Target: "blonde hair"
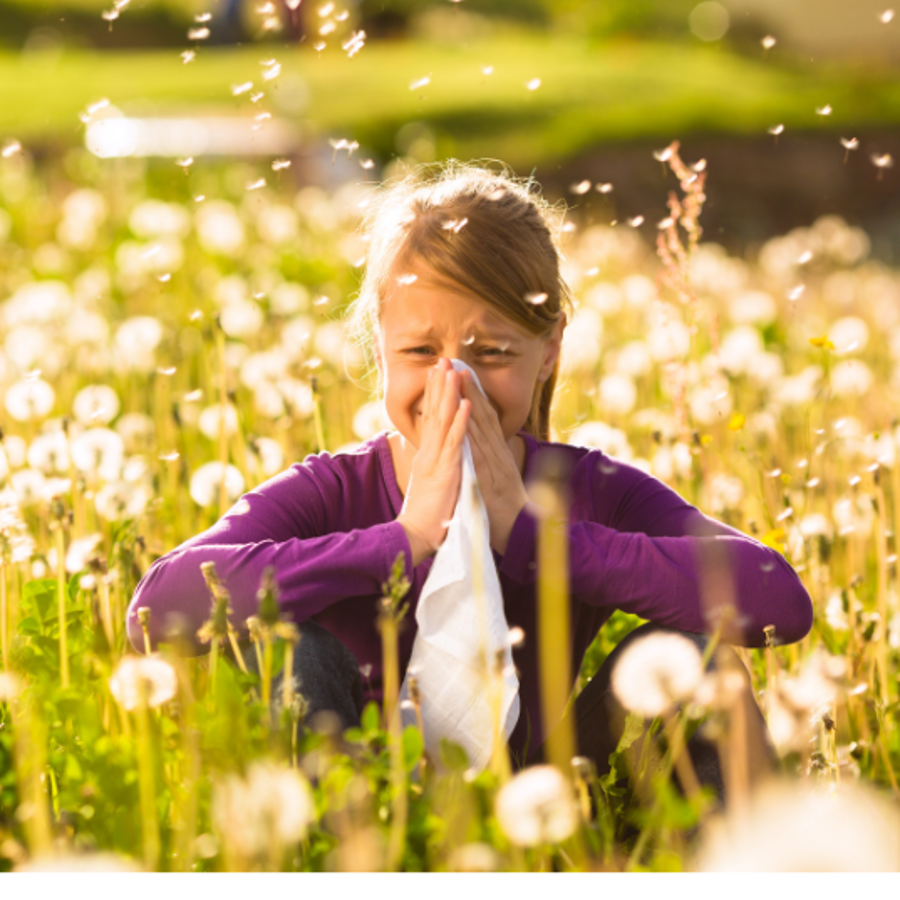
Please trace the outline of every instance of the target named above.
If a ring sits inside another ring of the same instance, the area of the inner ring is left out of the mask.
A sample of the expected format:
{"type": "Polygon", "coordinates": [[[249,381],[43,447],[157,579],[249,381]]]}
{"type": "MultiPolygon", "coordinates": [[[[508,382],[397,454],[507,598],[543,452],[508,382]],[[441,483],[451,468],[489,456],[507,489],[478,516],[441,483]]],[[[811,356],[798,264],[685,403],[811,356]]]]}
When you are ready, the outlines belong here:
{"type": "MultiPolygon", "coordinates": [[[[545,202],[533,181],[518,180],[505,168],[498,173],[481,165],[450,162],[435,166],[422,166],[400,180],[386,184],[383,193],[369,209],[364,226],[369,242],[364,279],[359,294],[348,309],[346,322],[350,333],[368,356],[379,327],[382,304],[396,275],[419,260],[448,282],[462,288],[535,337],[547,337],[565,312],[571,320],[572,295],[560,272],[560,254],[557,243],[563,213],[545,202]]],[[[549,440],[550,408],[558,376],[559,357],[548,379],[536,385],[525,430],[540,440],[549,440]]]]}

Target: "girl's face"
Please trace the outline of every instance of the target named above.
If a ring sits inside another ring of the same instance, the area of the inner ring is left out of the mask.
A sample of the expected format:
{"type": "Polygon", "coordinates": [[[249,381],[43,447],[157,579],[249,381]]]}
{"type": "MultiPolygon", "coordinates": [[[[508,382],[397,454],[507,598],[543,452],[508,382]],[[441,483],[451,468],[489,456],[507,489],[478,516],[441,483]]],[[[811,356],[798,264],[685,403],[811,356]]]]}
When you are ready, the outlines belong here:
{"type": "Polygon", "coordinates": [[[457,358],[465,362],[474,370],[489,401],[497,413],[505,439],[509,444],[528,419],[536,384],[549,378],[558,355],[565,322],[564,315],[547,338],[535,337],[496,313],[462,287],[442,284],[431,269],[419,262],[393,283],[394,289],[383,302],[379,334],[376,341],[376,362],[383,379],[386,409],[391,422],[408,442],[418,449],[427,373],[441,357],[457,358]]]}

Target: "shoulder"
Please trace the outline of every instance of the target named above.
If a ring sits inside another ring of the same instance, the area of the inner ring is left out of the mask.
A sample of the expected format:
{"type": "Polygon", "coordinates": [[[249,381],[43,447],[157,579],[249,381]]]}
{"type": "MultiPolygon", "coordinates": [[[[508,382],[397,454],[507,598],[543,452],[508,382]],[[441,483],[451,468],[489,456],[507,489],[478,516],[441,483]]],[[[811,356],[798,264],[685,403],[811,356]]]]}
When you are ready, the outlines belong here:
{"type": "Polygon", "coordinates": [[[373,496],[372,488],[380,478],[380,452],[387,446],[384,433],[380,433],[364,443],[349,446],[333,452],[324,451],[309,455],[257,487],[244,497],[258,507],[261,500],[265,505],[277,507],[287,516],[295,520],[314,518],[323,531],[331,530],[332,518],[347,505],[349,497],[363,501],[373,496]]]}

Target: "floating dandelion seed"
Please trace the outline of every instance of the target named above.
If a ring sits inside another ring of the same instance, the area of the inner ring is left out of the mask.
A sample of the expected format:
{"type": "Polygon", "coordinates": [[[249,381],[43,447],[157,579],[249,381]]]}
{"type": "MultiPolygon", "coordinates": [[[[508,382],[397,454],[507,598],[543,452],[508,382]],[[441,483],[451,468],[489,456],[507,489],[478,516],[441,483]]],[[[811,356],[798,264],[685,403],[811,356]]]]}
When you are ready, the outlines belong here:
{"type": "Polygon", "coordinates": [[[339,22],[345,22],[349,17],[349,12],[345,10],[335,16],[335,20],[339,22]]]}
{"type": "Polygon", "coordinates": [[[203,398],[203,389],[196,389],[193,391],[189,392],[184,395],[183,400],[185,402],[196,402],[203,398]]]}
{"type": "Polygon", "coordinates": [[[319,28],[319,34],[322,36],[332,33],[336,30],[336,26],[334,22],[327,22],[319,28]]]}
{"type": "Polygon", "coordinates": [[[484,76],[491,76],[494,72],[494,65],[490,65],[482,67],[481,71],[484,76]]]}
{"type": "Polygon", "coordinates": [[[668,217],[657,223],[657,228],[661,230],[667,229],[674,225],[675,220],[671,217],[668,217]]]}
{"type": "Polygon", "coordinates": [[[365,170],[369,170],[373,168],[375,164],[373,159],[367,159],[360,162],[360,166],[365,170]]]}
{"type": "Polygon", "coordinates": [[[821,107],[816,107],[815,111],[817,115],[823,116],[827,116],[831,114],[833,110],[830,104],[827,104],[821,107]]]}
{"type": "Polygon", "coordinates": [[[784,132],[784,124],[778,124],[773,126],[768,129],[768,133],[776,137],[780,135],[784,132]]]}
{"type": "Polygon", "coordinates": [[[22,151],[22,145],[18,140],[12,139],[4,143],[2,150],[0,150],[0,156],[5,159],[7,159],[22,151]]]}
{"type": "Polygon", "coordinates": [[[799,299],[803,294],[805,290],[805,285],[800,284],[796,286],[787,292],[787,298],[791,301],[795,301],[799,299]]]}
{"type": "Polygon", "coordinates": [[[465,217],[458,220],[449,220],[443,223],[442,228],[444,230],[451,231],[458,235],[468,222],[468,218],[465,217]]]}
{"type": "Polygon", "coordinates": [[[192,165],[194,161],[194,157],[186,157],[184,158],[176,159],[175,164],[179,167],[186,169],[192,165]]]}
{"type": "Polygon", "coordinates": [[[776,45],[777,41],[775,37],[770,35],[768,35],[762,38],[761,43],[762,47],[767,51],[776,45]]]}
{"type": "Polygon", "coordinates": [[[253,82],[248,82],[243,83],[238,85],[233,85],[231,91],[234,96],[238,96],[251,90],[253,86],[253,82]]]}
{"type": "Polygon", "coordinates": [[[537,90],[541,86],[542,82],[540,78],[534,78],[526,83],[526,88],[530,91],[537,90]]]}
{"type": "Polygon", "coordinates": [[[328,46],[324,41],[320,41],[313,44],[313,48],[316,52],[320,53],[328,46]]]}
{"type": "Polygon", "coordinates": [[[591,182],[588,180],[584,180],[576,184],[570,185],[570,192],[579,195],[583,195],[590,191],[591,187],[591,182]]]}
{"type": "Polygon", "coordinates": [[[291,161],[287,159],[277,159],[273,161],[271,166],[273,171],[280,171],[287,168],[291,167],[291,161]]]}
{"type": "Polygon", "coordinates": [[[194,16],[194,21],[200,24],[207,23],[212,20],[212,14],[208,12],[204,13],[201,13],[194,16]]]}
{"type": "Polygon", "coordinates": [[[333,12],[335,8],[335,4],[333,2],[329,2],[319,7],[317,11],[320,17],[325,18],[333,12]]]}
{"type": "Polygon", "coordinates": [[[266,182],[265,178],[261,178],[254,181],[250,182],[246,184],[246,190],[250,191],[257,190],[265,186],[266,182]]]}
{"type": "Polygon", "coordinates": [[[802,253],[797,259],[797,263],[800,265],[804,265],[811,261],[813,257],[812,251],[807,250],[802,253]]]}
{"type": "Polygon", "coordinates": [[[119,10],[114,8],[114,9],[102,12],[101,17],[106,21],[110,23],[110,29],[111,31],[112,22],[119,18],[120,13],[119,10]]]}
{"type": "Polygon", "coordinates": [[[856,150],[859,146],[859,141],[856,137],[848,139],[842,137],[840,141],[843,147],[848,150],[856,150]]]}
{"type": "Polygon", "coordinates": [[[268,120],[272,117],[270,112],[264,111],[254,116],[254,121],[261,124],[263,122],[268,120]]]}
{"type": "Polygon", "coordinates": [[[412,91],[427,86],[431,81],[431,75],[427,75],[410,83],[409,88],[412,91]]]}
{"type": "Polygon", "coordinates": [[[185,50],[180,54],[183,64],[187,64],[194,60],[196,56],[196,51],[192,50],[185,50]]]}
{"type": "Polygon", "coordinates": [[[397,279],[398,284],[403,285],[409,285],[415,283],[418,279],[418,275],[411,273],[405,275],[399,276],[397,279]]]}
{"type": "Polygon", "coordinates": [[[613,185],[610,183],[602,183],[595,186],[596,191],[602,194],[607,194],[613,192],[613,185]]]}
{"type": "Polygon", "coordinates": [[[643,224],[644,220],[644,216],[640,215],[635,216],[635,217],[628,219],[628,223],[631,227],[636,228],[643,224]]]}
{"type": "Polygon", "coordinates": [[[475,340],[475,335],[473,334],[463,339],[462,343],[466,346],[469,346],[473,344],[475,340]]]}
{"type": "Polygon", "coordinates": [[[275,62],[262,71],[262,78],[266,81],[271,81],[278,77],[282,71],[282,64],[275,62]]]}
{"type": "Polygon", "coordinates": [[[249,98],[252,103],[256,103],[260,100],[265,96],[264,92],[260,91],[259,92],[251,93],[249,96],[249,98]]]}
{"type": "Polygon", "coordinates": [[[893,9],[888,9],[879,14],[879,19],[881,23],[886,24],[890,23],[893,19],[895,14],[893,9]]]}
{"type": "Polygon", "coordinates": [[[361,50],[365,44],[366,34],[365,30],[361,30],[353,33],[349,39],[342,44],[342,48],[348,55],[351,58],[361,50]]]}
{"type": "Polygon", "coordinates": [[[891,154],[885,153],[887,154],[872,154],[871,159],[872,163],[878,170],[878,180],[882,179],[884,171],[892,167],[893,165],[893,160],[891,154]]]}
{"type": "Polygon", "coordinates": [[[530,304],[536,306],[541,305],[546,302],[548,298],[548,294],[544,292],[540,292],[536,293],[526,293],[524,299],[530,304]]]}
{"type": "Polygon", "coordinates": [[[256,12],[261,15],[269,15],[275,12],[275,5],[271,2],[267,2],[256,5],[256,12]]]}
{"type": "Polygon", "coordinates": [[[198,28],[192,28],[188,30],[187,35],[188,40],[195,41],[199,41],[207,39],[210,35],[210,29],[206,27],[200,27],[198,28]]]}
{"type": "Polygon", "coordinates": [[[206,196],[201,194],[194,197],[194,202],[199,203],[203,202],[206,198],[204,197],[206,196]]]}
{"type": "Polygon", "coordinates": [[[671,159],[673,155],[673,150],[671,146],[659,151],[653,151],[653,157],[657,160],[661,162],[665,162],[671,159]]]}

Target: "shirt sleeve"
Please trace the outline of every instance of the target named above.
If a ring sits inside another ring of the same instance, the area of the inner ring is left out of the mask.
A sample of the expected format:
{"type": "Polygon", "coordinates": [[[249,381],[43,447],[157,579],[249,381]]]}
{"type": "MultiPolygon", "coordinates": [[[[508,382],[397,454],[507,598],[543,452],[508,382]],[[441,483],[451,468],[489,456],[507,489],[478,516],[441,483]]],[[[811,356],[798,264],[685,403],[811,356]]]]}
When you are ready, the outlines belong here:
{"type": "MultiPolygon", "coordinates": [[[[726,607],[732,607],[737,615],[723,622],[723,634],[729,641],[747,646],[763,646],[766,626],[774,625],[778,641],[789,643],[802,639],[812,626],[812,602],[797,574],[781,554],[748,536],[706,516],[657,479],[634,468],[618,464],[623,471],[621,484],[607,483],[603,488],[613,505],[602,518],[597,512],[597,493],[592,486],[593,521],[571,521],[569,529],[570,588],[576,601],[628,612],[663,626],[694,633],[713,632],[726,607]]],[[[516,581],[525,585],[536,580],[537,521],[526,505],[514,524],[500,570],[516,581]]]]}
{"type": "Polygon", "coordinates": [[[388,578],[398,553],[405,553],[406,577],[412,580],[411,551],[403,526],[394,521],[339,533],[331,531],[327,506],[320,484],[307,466],[297,465],[246,495],[212,527],[154,562],[139,584],[129,606],[126,628],[134,648],[143,650],[143,637],[136,610],[149,607],[151,643],[161,640],[174,625],[195,641],[194,652],[203,653],[208,648],[196,642],[196,633],[211,613],[211,597],[201,573],[200,564],[211,560],[230,594],[233,613],[229,618],[239,633],[244,632],[246,619],[258,611],[257,593],[265,568],[273,566],[283,611],[296,622],[303,622],[339,600],[355,596],[377,595],[388,578]]]}

